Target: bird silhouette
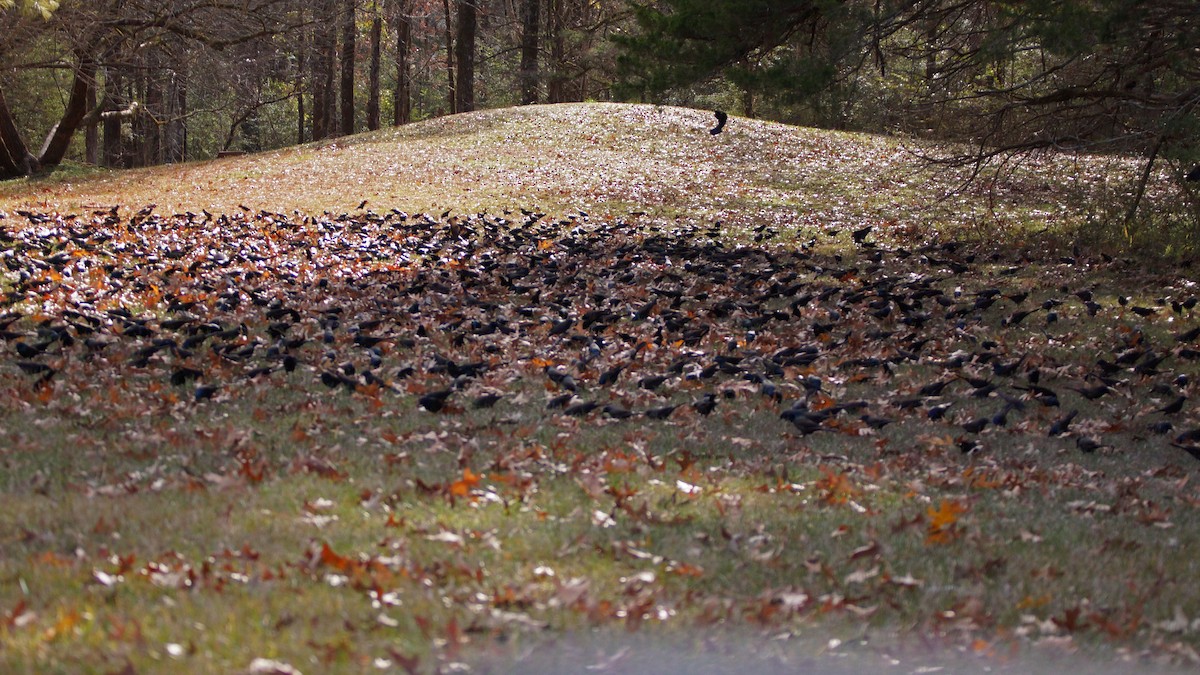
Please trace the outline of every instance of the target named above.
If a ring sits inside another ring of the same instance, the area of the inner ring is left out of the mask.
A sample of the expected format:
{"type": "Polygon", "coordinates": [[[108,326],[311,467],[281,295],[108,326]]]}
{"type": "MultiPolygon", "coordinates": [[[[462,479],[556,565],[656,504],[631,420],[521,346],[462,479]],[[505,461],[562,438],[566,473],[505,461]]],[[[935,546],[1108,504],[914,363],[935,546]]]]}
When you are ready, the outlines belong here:
{"type": "Polygon", "coordinates": [[[1179,413],[1182,409],[1184,404],[1187,400],[1187,395],[1181,395],[1162,407],[1157,409],[1156,412],[1167,414],[1174,414],[1179,413]]]}
{"type": "Polygon", "coordinates": [[[980,417],[962,424],[961,425],[962,428],[970,433],[980,433],[989,423],[991,418],[985,417],[980,417]]]}
{"type": "Polygon", "coordinates": [[[680,406],[676,404],[677,405],[668,405],[649,409],[644,412],[645,416],[652,419],[663,420],[668,418],[680,406]]]}
{"type": "Polygon", "coordinates": [[[712,413],[715,409],[717,404],[717,400],[715,395],[711,393],[707,393],[700,399],[692,403],[693,408],[702,415],[706,416],[712,413]]]}
{"type": "Polygon", "coordinates": [[[449,398],[453,392],[452,388],[443,390],[433,391],[423,395],[418,398],[419,405],[429,412],[437,413],[444,409],[449,398]]]}
{"type": "Polygon", "coordinates": [[[722,133],[727,122],[728,116],[726,112],[719,110],[715,110],[714,114],[717,120],[717,126],[710,130],[710,134],[715,135],[722,133]]]}
{"type": "Polygon", "coordinates": [[[1072,410],[1056,420],[1051,426],[1048,432],[1048,436],[1059,436],[1065,434],[1068,430],[1071,423],[1078,414],[1078,410],[1072,410]]]}

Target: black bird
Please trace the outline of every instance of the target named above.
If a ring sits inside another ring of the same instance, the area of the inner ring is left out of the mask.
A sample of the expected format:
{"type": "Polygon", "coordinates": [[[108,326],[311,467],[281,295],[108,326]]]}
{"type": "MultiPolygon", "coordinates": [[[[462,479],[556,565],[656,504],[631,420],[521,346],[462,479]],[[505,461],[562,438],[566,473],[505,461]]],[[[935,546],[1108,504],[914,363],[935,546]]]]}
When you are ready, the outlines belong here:
{"type": "Polygon", "coordinates": [[[16,364],[21,370],[27,374],[40,374],[54,371],[54,369],[47,365],[41,363],[29,361],[17,361],[16,364]]]}
{"type": "Polygon", "coordinates": [[[491,408],[503,397],[498,394],[487,392],[475,398],[472,405],[476,408],[491,408]]]}
{"type": "Polygon", "coordinates": [[[954,404],[954,402],[950,402],[930,407],[927,411],[927,417],[931,420],[938,420],[943,418],[947,412],[954,404]]]}
{"type": "Polygon", "coordinates": [[[1185,395],[1181,395],[1161,408],[1157,409],[1157,412],[1168,414],[1175,414],[1180,412],[1187,399],[1185,395]]]}
{"type": "Polygon", "coordinates": [[[565,415],[576,416],[584,416],[600,406],[596,401],[579,401],[566,406],[563,411],[565,415]]]}
{"type": "Polygon", "coordinates": [[[717,120],[717,126],[710,130],[710,134],[715,135],[721,134],[727,122],[728,116],[726,112],[719,110],[715,110],[714,115],[717,120]]]}
{"type": "Polygon", "coordinates": [[[970,433],[978,433],[984,429],[990,422],[990,418],[986,417],[980,417],[974,420],[966,422],[961,425],[964,430],[970,433]]]}
{"type": "Polygon", "coordinates": [[[1148,428],[1152,433],[1159,435],[1164,435],[1172,431],[1174,427],[1171,422],[1164,420],[1160,420],[1149,425],[1148,428]]]}
{"type": "Polygon", "coordinates": [[[1018,325],[1026,318],[1033,313],[1040,310],[1042,308],[1035,308],[1028,310],[1017,310],[1003,321],[1003,325],[1018,325]]]}
{"type": "Polygon", "coordinates": [[[653,419],[662,420],[667,419],[680,405],[668,405],[665,406],[649,409],[645,411],[644,415],[653,419]]]}
{"type": "Polygon", "coordinates": [[[860,418],[861,421],[873,429],[879,430],[893,422],[892,419],[873,416],[868,414],[864,414],[860,418]]]}
{"type": "Polygon", "coordinates": [[[577,384],[574,377],[564,371],[549,366],[545,366],[544,371],[548,378],[564,389],[573,392],[577,391],[577,384]]]}
{"type": "Polygon", "coordinates": [[[938,381],[925,385],[918,390],[918,394],[925,396],[939,396],[945,388],[950,382],[948,379],[943,381],[938,381]]]}
{"type": "Polygon", "coordinates": [[[179,386],[184,384],[190,380],[193,380],[203,376],[203,372],[197,369],[186,367],[181,367],[172,372],[170,379],[171,385],[179,386]]]}
{"type": "Polygon", "coordinates": [[[852,240],[857,244],[863,244],[866,237],[873,231],[873,226],[869,225],[851,232],[852,240]]]}
{"type": "Polygon", "coordinates": [[[1200,181],[1200,165],[1197,165],[1190,170],[1185,176],[1185,181],[1195,182],[1200,181]]]}
{"type": "Polygon", "coordinates": [[[1200,461],[1200,446],[1177,443],[1170,444],[1173,446],[1183,450],[1196,459],[1200,461]]]}
{"type": "Polygon", "coordinates": [[[616,382],[625,365],[623,364],[618,364],[600,374],[598,385],[607,386],[616,382]]]}
{"type": "Polygon", "coordinates": [[[31,345],[20,341],[14,342],[14,347],[18,353],[22,358],[29,359],[35,358],[46,350],[50,343],[44,342],[31,345]]]}
{"type": "Polygon", "coordinates": [[[668,379],[666,375],[655,375],[643,377],[639,381],[639,387],[649,390],[655,390],[660,386],[668,379]]]}
{"type": "Polygon", "coordinates": [[[1079,437],[1076,442],[1077,447],[1084,453],[1092,453],[1105,446],[1095,439],[1088,437],[1079,437]]]}
{"type": "Polygon", "coordinates": [[[199,401],[212,398],[219,390],[219,386],[215,385],[199,385],[194,392],[194,400],[199,401]]]}
{"type": "Polygon", "coordinates": [[[1007,416],[1015,407],[1011,405],[1006,405],[992,417],[991,424],[995,426],[1007,426],[1007,416]]]}
{"type": "Polygon", "coordinates": [[[617,419],[627,419],[632,416],[632,412],[622,406],[615,404],[608,404],[603,407],[603,412],[610,417],[617,419]]]}
{"type": "Polygon", "coordinates": [[[703,398],[696,401],[692,404],[693,408],[702,415],[706,416],[713,412],[717,404],[717,400],[715,395],[710,393],[706,393],[703,398]]]}
{"type": "Polygon", "coordinates": [[[1073,410],[1059,418],[1052,424],[1048,432],[1048,436],[1058,436],[1067,433],[1070,424],[1077,415],[1079,410],[1073,410]]]}
{"type": "Polygon", "coordinates": [[[1200,337],[1200,325],[1186,332],[1176,336],[1176,340],[1181,343],[1193,342],[1196,338],[1200,337]]]}
{"type": "Polygon", "coordinates": [[[574,323],[574,319],[567,318],[553,323],[548,333],[549,336],[554,336],[563,334],[572,327],[574,323]]]}
{"type": "Polygon", "coordinates": [[[570,392],[551,397],[547,402],[547,409],[556,409],[565,408],[571,401],[574,397],[574,393],[570,392]]]}
{"type": "Polygon", "coordinates": [[[453,392],[452,388],[427,393],[419,397],[418,402],[420,406],[430,412],[439,412],[444,408],[447,401],[453,392]]]}
{"type": "Polygon", "coordinates": [[[1068,387],[1077,392],[1085,398],[1089,400],[1096,400],[1111,392],[1111,388],[1105,384],[1103,384],[1088,388],[1082,388],[1068,387]]]}
{"type": "Polygon", "coordinates": [[[802,408],[794,408],[783,411],[780,415],[781,418],[790,422],[805,436],[812,434],[823,429],[822,423],[828,416],[824,411],[815,413],[802,408]]]}

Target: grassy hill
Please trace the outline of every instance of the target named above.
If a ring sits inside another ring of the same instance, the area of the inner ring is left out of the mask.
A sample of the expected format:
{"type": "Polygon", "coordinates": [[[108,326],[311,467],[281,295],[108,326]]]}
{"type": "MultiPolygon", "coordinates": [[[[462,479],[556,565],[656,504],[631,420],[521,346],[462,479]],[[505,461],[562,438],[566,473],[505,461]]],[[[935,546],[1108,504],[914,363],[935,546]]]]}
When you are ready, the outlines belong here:
{"type": "Polygon", "coordinates": [[[477,113],[291,150],[153,170],[60,176],[4,185],[0,239],[0,672],[583,672],[873,671],[1112,672],[1190,667],[1197,659],[1200,418],[1200,299],[1191,280],[1045,244],[1080,217],[1077,198],[1104,175],[1048,159],[982,189],[942,200],[960,176],[926,172],[897,141],[735,119],[715,138],[704,111],[617,105],[572,105],[477,113]]]}
{"type": "Polygon", "coordinates": [[[996,180],[986,178],[966,194],[946,195],[961,186],[965,172],[932,171],[917,158],[929,147],[880,137],[801,128],[735,117],[723,135],[707,134],[714,121],[709,111],[624,104],[567,104],[486,111],[431,120],[409,126],[261,154],[141,170],[77,174],[48,180],[0,184],[0,209],[24,207],[71,212],[120,204],[133,209],[155,203],[160,213],[190,211],[235,212],[241,207],[276,212],[350,212],[365,199],[370,209],[438,213],[498,212],[522,208],[558,214],[580,210],[599,216],[621,216],[640,211],[656,217],[719,220],[738,226],[857,226],[866,222],[930,235],[933,228],[965,228],[965,233],[989,238],[999,225],[1050,228],[1078,220],[1079,196],[1087,191],[1088,174],[1113,170],[1097,161],[1084,167],[1042,160],[1031,170],[1009,171],[996,180]]]}

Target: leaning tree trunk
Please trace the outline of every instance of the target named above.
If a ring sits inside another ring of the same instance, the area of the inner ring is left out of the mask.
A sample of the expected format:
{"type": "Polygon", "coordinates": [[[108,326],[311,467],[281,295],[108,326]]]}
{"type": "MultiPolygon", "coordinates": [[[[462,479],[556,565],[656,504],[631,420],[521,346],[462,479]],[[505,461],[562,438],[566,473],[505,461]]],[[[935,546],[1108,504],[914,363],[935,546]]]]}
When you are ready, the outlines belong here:
{"type": "Polygon", "coordinates": [[[456,50],[457,72],[455,112],[469,112],[474,110],[475,51],[477,20],[477,0],[459,0],[458,12],[456,50]]]}
{"type": "Polygon", "coordinates": [[[525,0],[522,9],[522,33],[520,45],[521,56],[520,77],[522,93],[521,100],[522,105],[536,104],[538,100],[538,60],[540,17],[541,0],[525,0]]]}
{"type": "Polygon", "coordinates": [[[3,93],[4,89],[0,88],[0,179],[14,178],[34,173],[38,168],[38,161],[29,151],[23,140],[12,116],[3,93]]]}
{"type": "Polygon", "coordinates": [[[91,58],[84,57],[75,71],[70,96],[62,117],[48,135],[39,154],[39,160],[42,166],[56,166],[62,162],[69,148],[72,137],[84,119],[89,110],[89,92],[94,87],[97,65],[91,58]]]}

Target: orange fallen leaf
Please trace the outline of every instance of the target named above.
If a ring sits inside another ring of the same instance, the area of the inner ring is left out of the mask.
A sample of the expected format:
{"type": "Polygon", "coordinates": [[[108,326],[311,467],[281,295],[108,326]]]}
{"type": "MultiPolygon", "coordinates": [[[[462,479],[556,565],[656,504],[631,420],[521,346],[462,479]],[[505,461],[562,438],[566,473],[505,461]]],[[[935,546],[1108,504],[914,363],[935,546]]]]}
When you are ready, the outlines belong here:
{"type": "Polygon", "coordinates": [[[451,495],[459,497],[465,497],[469,495],[471,490],[480,482],[480,475],[473,473],[468,466],[463,469],[462,478],[449,486],[449,491],[451,495]]]}
{"type": "Polygon", "coordinates": [[[941,501],[936,509],[932,507],[927,508],[928,520],[926,544],[942,544],[950,542],[958,536],[957,524],[960,515],[968,510],[965,504],[957,500],[949,499],[941,501]]]}

